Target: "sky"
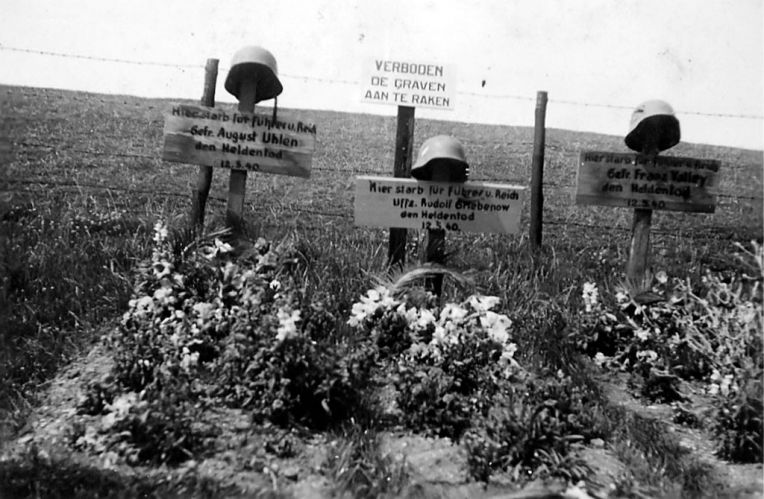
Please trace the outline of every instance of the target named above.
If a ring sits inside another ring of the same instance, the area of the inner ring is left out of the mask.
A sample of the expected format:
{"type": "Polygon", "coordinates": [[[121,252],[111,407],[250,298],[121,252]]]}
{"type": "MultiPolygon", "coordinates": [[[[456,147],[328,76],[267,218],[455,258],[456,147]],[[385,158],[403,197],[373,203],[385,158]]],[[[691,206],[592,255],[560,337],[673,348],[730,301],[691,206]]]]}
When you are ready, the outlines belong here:
{"type": "Polygon", "coordinates": [[[548,92],[546,127],[626,135],[632,110],[647,99],[662,99],[672,106],[681,124],[682,141],[764,150],[764,0],[275,0],[234,0],[214,2],[194,0],[0,0],[0,84],[80,90],[88,92],[199,100],[203,87],[205,62],[210,58],[220,59],[216,101],[236,102],[222,87],[234,52],[247,45],[259,45],[274,54],[284,91],[279,97],[279,107],[357,112],[394,116],[397,106],[362,102],[362,76],[371,60],[380,58],[452,66],[456,74],[453,110],[417,108],[416,117],[478,123],[532,126],[537,91],[548,92]],[[97,59],[115,59],[143,63],[135,64],[97,59]]]}

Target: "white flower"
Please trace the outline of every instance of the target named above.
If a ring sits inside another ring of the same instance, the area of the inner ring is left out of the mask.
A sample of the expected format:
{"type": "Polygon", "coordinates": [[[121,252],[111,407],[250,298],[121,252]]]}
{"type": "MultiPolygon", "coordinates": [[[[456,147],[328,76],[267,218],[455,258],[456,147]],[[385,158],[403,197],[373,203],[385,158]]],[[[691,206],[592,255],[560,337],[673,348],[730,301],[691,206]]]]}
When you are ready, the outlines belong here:
{"type": "Polygon", "coordinates": [[[661,270],[662,271],[657,272],[655,276],[655,278],[658,282],[660,284],[666,284],[668,281],[668,277],[665,271],[661,270]]]}
{"type": "Polygon", "coordinates": [[[134,311],[134,315],[141,317],[149,314],[153,312],[155,308],[154,301],[152,297],[148,296],[143,296],[142,298],[130,300],[129,303],[130,308],[134,311]]]}
{"type": "Polygon", "coordinates": [[[190,374],[192,368],[197,366],[199,357],[199,352],[195,352],[191,353],[187,347],[183,347],[183,353],[181,361],[180,366],[186,374],[190,374]]]}
{"type": "Polygon", "coordinates": [[[501,357],[501,360],[508,361],[514,363],[514,358],[513,360],[514,355],[517,350],[517,345],[514,343],[508,343],[504,346],[501,357]]]}
{"type": "Polygon", "coordinates": [[[414,325],[414,330],[419,330],[426,329],[430,324],[434,324],[436,320],[435,315],[428,309],[421,309],[418,313],[418,317],[414,325]]]}
{"type": "Polygon", "coordinates": [[[475,311],[480,312],[488,311],[497,305],[500,301],[499,297],[477,295],[473,295],[468,298],[469,303],[475,311]]]}
{"type": "Polygon", "coordinates": [[[408,325],[414,328],[419,318],[418,310],[414,307],[406,309],[405,304],[400,304],[396,311],[400,316],[404,317],[408,325]]]}
{"type": "Polygon", "coordinates": [[[484,328],[491,339],[501,344],[506,344],[509,340],[509,333],[506,331],[511,327],[512,323],[510,319],[505,315],[489,311],[487,311],[484,316],[480,316],[480,325],[484,328]]]}
{"type": "Polygon", "coordinates": [[[301,320],[301,314],[300,310],[296,310],[289,312],[282,308],[280,308],[277,313],[277,317],[279,321],[276,338],[279,343],[287,339],[293,338],[297,336],[297,329],[296,322],[301,320]]]}
{"type": "Polygon", "coordinates": [[[606,357],[602,352],[597,352],[594,358],[594,362],[600,367],[602,367],[608,359],[607,355],[606,357]]]}
{"type": "Polygon", "coordinates": [[[727,396],[730,392],[732,388],[733,392],[736,387],[733,384],[733,380],[734,378],[732,374],[728,374],[723,377],[719,389],[722,395],[727,396]]]}
{"type": "Polygon", "coordinates": [[[278,291],[281,289],[281,284],[278,280],[274,279],[269,283],[269,288],[272,290],[277,292],[278,291]]]}
{"type": "Polygon", "coordinates": [[[629,297],[625,292],[621,291],[617,291],[615,295],[616,302],[620,305],[626,304],[630,301],[629,297]]]}
{"type": "Polygon", "coordinates": [[[752,302],[746,302],[736,307],[735,310],[739,324],[745,326],[753,323],[759,315],[760,313],[756,308],[752,302]]]}
{"type": "Polygon", "coordinates": [[[157,279],[161,279],[168,276],[172,274],[174,268],[173,264],[165,259],[163,259],[154,262],[152,267],[154,275],[157,279]]]}
{"type": "Polygon", "coordinates": [[[361,296],[360,301],[353,304],[351,311],[351,316],[347,323],[352,326],[360,326],[367,317],[373,315],[380,309],[391,309],[398,306],[400,303],[394,299],[390,291],[383,285],[367,291],[366,296],[361,296]]]}
{"type": "Polygon", "coordinates": [[[383,286],[376,288],[380,295],[379,303],[380,307],[386,308],[386,309],[394,307],[400,302],[394,299],[390,290],[383,286]]]}
{"type": "Polygon", "coordinates": [[[678,333],[674,334],[668,338],[668,344],[670,348],[670,349],[674,350],[682,341],[682,340],[678,333]]]}
{"type": "Polygon", "coordinates": [[[216,252],[219,254],[229,253],[229,252],[233,251],[233,247],[229,244],[224,242],[217,238],[216,238],[214,242],[216,252]]]}
{"type": "Polygon", "coordinates": [[[433,333],[432,338],[430,344],[435,345],[444,343],[447,334],[445,328],[437,324],[433,333]]]}
{"type": "Polygon", "coordinates": [[[583,286],[582,298],[584,299],[585,309],[587,313],[591,312],[597,306],[598,302],[598,291],[597,287],[595,283],[586,282],[583,286]]]}
{"type": "Polygon", "coordinates": [[[129,414],[130,410],[138,401],[138,394],[134,392],[128,392],[115,397],[111,404],[105,404],[106,410],[115,414],[117,418],[123,418],[129,414]]]}
{"type": "Polygon", "coordinates": [[[201,320],[207,320],[215,311],[215,307],[213,304],[205,302],[198,302],[193,305],[192,309],[201,320]]]}
{"type": "Polygon", "coordinates": [[[217,238],[214,239],[213,246],[207,246],[202,249],[202,253],[204,257],[210,260],[217,258],[221,255],[229,253],[233,251],[233,247],[229,244],[224,242],[217,238]]]}
{"type": "Polygon", "coordinates": [[[353,327],[360,326],[366,318],[368,314],[367,306],[362,303],[357,302],[352,305],[351,312],[351,317],[348,319],[347,324],[353,327]]]}
{"type": "Polygon", "coordinates": [[[167,239],[168,235],[168,231],[167,226],[162,220],[156,222],[154,226],[154,235],[153,239],[156,244],[162,244],[167,239]]]}
{"type": "Polygon", "coordinates": [[[380,300],[380,292],[375,288],[376,289],[371,289],[367,290],[367,294],[366,292],[367,297],[361,297],[362,302],[363,301],[369,301],[376,302],[380,300]]]}
{"type": "Polygon", "coordinates": [[[646,329],[639,327],[634,330],[634,334],[642,343],[650,338],[650,331],[646,329]]]}
{"type": "Polygon", "coordinates": [[[155,291],[153,295],[154,299],[162,305],[169,305],[173,304],[177,302],[177,298],[173,294],[173,289],[169,287],[163,286],[155,291]]]}
{"type": "Polygon", "coordinates": [[[651,350],[643,350],[645,351],[641,351],[637,352],[637,358],[641,360],[645,360],[645,359],[649,362],[655,362],[656,359],[657,361],[658,355],[655,351],[651,350]]]}
{"type": "Polygon", "coordinates": [[[450,303],[445,305],[440,314],[440,322],[445,323],[446,321],[461,322],[466,316],[468,312],[463,308],[456,304],[450,303]]]}

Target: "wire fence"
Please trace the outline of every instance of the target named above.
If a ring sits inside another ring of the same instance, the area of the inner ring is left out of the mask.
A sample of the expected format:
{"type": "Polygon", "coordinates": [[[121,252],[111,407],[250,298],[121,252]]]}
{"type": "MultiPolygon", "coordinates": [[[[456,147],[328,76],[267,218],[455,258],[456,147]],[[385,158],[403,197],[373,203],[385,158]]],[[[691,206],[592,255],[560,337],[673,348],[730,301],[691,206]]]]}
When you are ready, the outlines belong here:
{"type": "MultiPolygon", "coordinates": [[[[159,162],[162,159],[156,155],[151,155],[127,152],[101,151],[71,147],[67,147],[68,151],[91,156],[102,157],[116,157],[140,159],[159,162]]],[[[310,169],[314,171],[330,173],[354,175],[386,175],[387,173],[379,170],[352,168],[333,168],[314,166],[310,169]]],[[[58,150],[55,145],[23,141],[15,141],[12,144],[24,147],[26,150],[35,149],[58,150]]],[[[561,190],[571,190],[577,187],[575,184],[555,182],[545,180],[542,185],[546,188],[561,190]]],[[[737,194],[721,192],[717,192],[715,195],[722,198],[728,198],[742,200],[764,200],[764,196],[744,196],[737,194]]],[[[507,178],[496,178],[487,177],[483,178],[474,178],[470,180],[492,182],[501,181],[506,182],[507,178]]],[[[522,181],[515,179],[516,183],[522,181]]]]}
{"type": "MultiPolygon", "coordinates": [[[[182,64],[157,61],[143,61],[119,58],[94,56],[16,47],[0,44],[0,50],[5,51],[74,59],[144,66],[150,66],[183,69],[205,69],[204,64],[182,64]]],[[[764,115],[743,113],[723,113],[688,110],[678,110],[677,113],[709,117],[764,120],[764,115]]],[[[585,107],[595,107],[628,110],[633,110],[634,105],[623,105],[607,103],[600,103],[550,98],[548,102],[558,104],[585,107]]],[[[281,72],[280,77],[331,84],[354,85],[359,85],[361,81],[319,77],[307,75],[298,75],[281,72]]],[[[490,99],[508,99],[535,102],[536,98],[522,95],[506,94],[490,94],[474,92],[458,91],[457,94],[490,99]]],[[[225,72],[228,68],[219,66],[219,72],[225,72]]]]}
{"type": "MultiPolygon", "coordinates": [[[[78,191],[86,189],[121,192],[128,194],[144,194],[152,196],[182,198],[186,199],[190,196],[188,192],[177,192],[118,187],[74,182],[62,182],[41,180],[9,180],[8,184],[26,185],[32,187],[21,189],[0,187],[0,192],[18,192],[34,194],[34,193],[49,192],[49,189],[42,187],[70,187],[78,191]]],[[[553,226],[568,229],[572,227],[589,231],[606,232],[610,233],[614,231],[623,233],[632,232],[630,227],[618,225],[605,225],[579,222],[565,219],[544,218],[544,226],[553,226]]],[[[353,221],[353,214],[346,212],[334,212],[297,206],[280,205],[275,207],[278,211],[287,211],[297,214],[313,215],[353,221]]],[[[676,235],[677,231],[673,229],[664,229],[654,226],[650,231],[655,234],[676,235]]],[[[251,210],[256,213],[266,213],[274,207],[252,206],[251,210]]],[[[307,224],[299,230],[324,231],[325,227],[307,224]]],[[[209,196],[207,201],[212,201],[224,205],[227,201],[224,197],[209,196]]],[[[702,235],[688,229],[683,236],[693,238],[701,237],[702,235]]]]}
{"type": "MultiPolygon", "coordinates": [[[[13,179],[0,179],[0,192],[42,192],[51,188],[76,191],[111,192],[171,198],[189,198],[188,192],[115,186],[74,180],[39,178],[13,179]]],[[[89,157],[132,159],[157,163],[162,162],[158,149],[154,147],[154,154],[130,151],[103,150],[60,143],[50,140],[46,143],[24,140],[10,141],[10,150],[18,152],[21,148],[21,154],[45,151],[56,154],[63,150],[89,157]]],[[[7,46],[0,44],[0,50],[113,63],[187,69],[205,69],[202,64],[182,64],[80,55],[7,46]]],[[[269,209],[352,221],[353,211],[332,211],[296,205],[277,204],[269,209]]],[[[631,231],[630,227],[589,223],[568,219],[545,218],[544,225],[602,231],[631,231]]],[[[312,170],[322,175],[388,175],[392,173],[377,169],[313,166],[312,170]]],[[[632,110],[633,106],[554,99],[549,99],[550,103],[589,107],[597,107],[632,110]]],[[[536,97],[508,94],[488,94],[473,92],[456,92],[460,94],[489,99],[508,99],[534,102],[536,97]]],[[[358,85],[359,81],[332,79],[301,75],[282,74],[283,77],[334,84],[358,85]]],[[[764,119],[762,115],[716,113],[693,111],[682,111],[682,113],[713,117],[724,117],[748,119],[764,119]]],[[[716,192],[716,196],[723,199],[738,201],[763,201],[764,195],[742,195],[731,192],[716,192]]],[[[564,181],[543,181],[544,190],[555,191],[574,191],[576,184],[564,181]]],[[[530,154],[533,142],[522,141],[511,144],[517,148],[508,152],[530,154]]],[[[547,143],[544,149],[569,154],[577,153],[563,144],[547,143]]],[[[486,178],[471,179],[480,181],[507,182],[507,178],[486,178]]],[[[217,203],[226,203],[226,198],[211,195],[208,200],[217,203]]],[[[655,227],[653,232],[669,234],[676,232],[655,227]]],[[[744,165],[735,165],[741,169],[750,166],[760,170],[760,164],[744,165]]],[[[253,206],[254,212],[265,212],[269,208],[253,206]]],[[[696,235],[691,231],[687,231],[690,238],[696,235]]],[[[13,117],[2,117],[7,122],[13,117]]]]}

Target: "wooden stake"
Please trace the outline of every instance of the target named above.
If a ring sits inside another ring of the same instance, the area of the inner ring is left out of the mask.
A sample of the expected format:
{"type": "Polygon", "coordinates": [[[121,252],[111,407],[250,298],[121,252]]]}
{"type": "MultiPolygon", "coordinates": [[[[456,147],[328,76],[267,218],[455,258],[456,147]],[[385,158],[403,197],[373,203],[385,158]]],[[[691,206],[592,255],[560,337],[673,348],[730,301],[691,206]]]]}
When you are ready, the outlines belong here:
{"type": "MultiPolygon", "coordinates": [[[[627,279],[636,285],[640,285],[644,280],[649,263],[650,235],[650,231],[652,216],[652,209],[634,209],[634,215],[632,229],[632,236],[630,248],[629,259],[627,266],[627,279]]],[[[647,158],[650,163],[654,164],[658,153],[658,149],[656,145],[646,145],[642,153],[647,158]]]]}
{"type": "MultiPolygon", "coordinates": [[[[441,265],[445,265],[446,261],[445,242],[445,230],[441,229],[428,229],[426,233],[425,246],[425,262],[441,265]]],[[[442,291],[443,275],[439,274],[429,278],[425,282],[425,289],[437,296],[441,295],[442,291]]],[[[450,176],[448,171],[443,168],[433,168],[432,181],[441,182],[450,181],[450,176]]]]}
{"type": "Polygon", "coordinates": [[[547,100],[547,91],[538,91],[535,112],[534,141],[532,163],[531,196],[530,217],[530,242],[533,250],[538,250],[542,242],[543,214],[543,176],[544,160],[545,138],[545,119],[547,100]]]}
{"type": "MultiPolygon", "coordinates": [[[[398,106],[394,170],[394,177],[405,178],[410,177],[412,162],[415,120],[415,107],[407,106],[398,106]]],[[[390,234],[388,256],[389,265],[398,265],[403,266],[405,262],[405,252],[407,237],[407,228],[390,228],[390,234]]]]}
{"type": "MultiPolygon", "coordinates": [[[[230,173],[228,202],[226,215],[227,219],[227,226],[232,229],[234,235],[241,235],[243,231],[243,216],[247,174],[247,170],[238,170],[232,169],[230,173]]],[[[241,81],[239,92],[239,103],[238,108],[239,112],[254,113],[255,107],[257,82],[253,80],[249,81],[241,81]]]]}
{"type": "MultiPolygon", "coordinates": [[[[200,166],[198,170],[197,180],[195,188],[192,193],[192,204],[190,218],[191,225],[199,229],[203,228],[205,214],[206,204],[211,186],[213,170],[212,166],[200,166]]],[[[205,68],[205,81],[203,93],[201,100],[201,106],[214,107],[215,103],[216,82],[218,73],[218,59],[211,58],[207,60],[205,68]]]]}

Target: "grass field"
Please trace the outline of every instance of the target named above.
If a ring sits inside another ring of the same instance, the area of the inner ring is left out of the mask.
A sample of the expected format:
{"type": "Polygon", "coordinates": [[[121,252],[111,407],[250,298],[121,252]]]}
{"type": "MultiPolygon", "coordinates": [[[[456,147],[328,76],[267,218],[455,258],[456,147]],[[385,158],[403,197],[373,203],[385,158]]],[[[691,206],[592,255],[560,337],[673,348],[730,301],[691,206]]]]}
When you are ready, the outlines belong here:
{"type": "MultiPolygon", "coordinates": [[[[133,292],[138,263],[150,257],[154,223],[161,218],[177,231],[185,226],[198,167],[161,161],[163,118],[173,101],[0,86],[0,279],[0,377],[10,381],[0,388],[0,435],[10,436],[22,427],[42,388],[58,369],[97,340],[96,332],[109,327],[126,309],[133,292]]],[[[352,212],[355,174],[392,175],[396,118],[322,111],[296,111],[304,120],[318,124],[318,136],[311,179],[259,174],[248,175],[245,215],[247,237],[278,241],[291,236],[308,265],[302,278],[307,295],[331,304],[332,312],[345,317],[360,294],[374,285],[373,276],[386,276],[387,230],[354,227],[352,212]]],[[[620,137],[550,129],[546,135],[545,165],[544,246],[542,255],[532,256],[527,244],[527,206],[519,235],[448,234],[449,269],[469,275],[476,290],[499,297],[509,310],[530,311],[538,300],[560,302],[569,323],[575,315],[583,282],[592,282],[611,293],[622,280],[630,234],[631,210],[575,205],[573,201],[578,155],[585,150],[628,152],[620,137]]],[[[680,143],[669,154],[722,161],[716,214],[654,213],[651,265],[673,277],[699,279],[707,269],[729,273],[739,269],[734,243],[762,242],[762,204],[764,165],[761,151],[680,143]]],[[[415,151],[425,138],[438,134],[454,135],[464,144],[473,179],[527,185],[530,179],[533,129],[421,120],[416,122],[415,151]]],[[[215,169],[207,214],[207,232],[223,228],[229,172],[215,169]]],[[[408,263],[420,260],[420,236],[410,233],[408,263]]],[[[699,470],[687,466],[667,477],[681,481],[699,470]]],[[[446,287],[444,299],[458,299],[462,290],[446,287]]],[[[538,349],[555,349],[538,339],[538,349]]]]}

